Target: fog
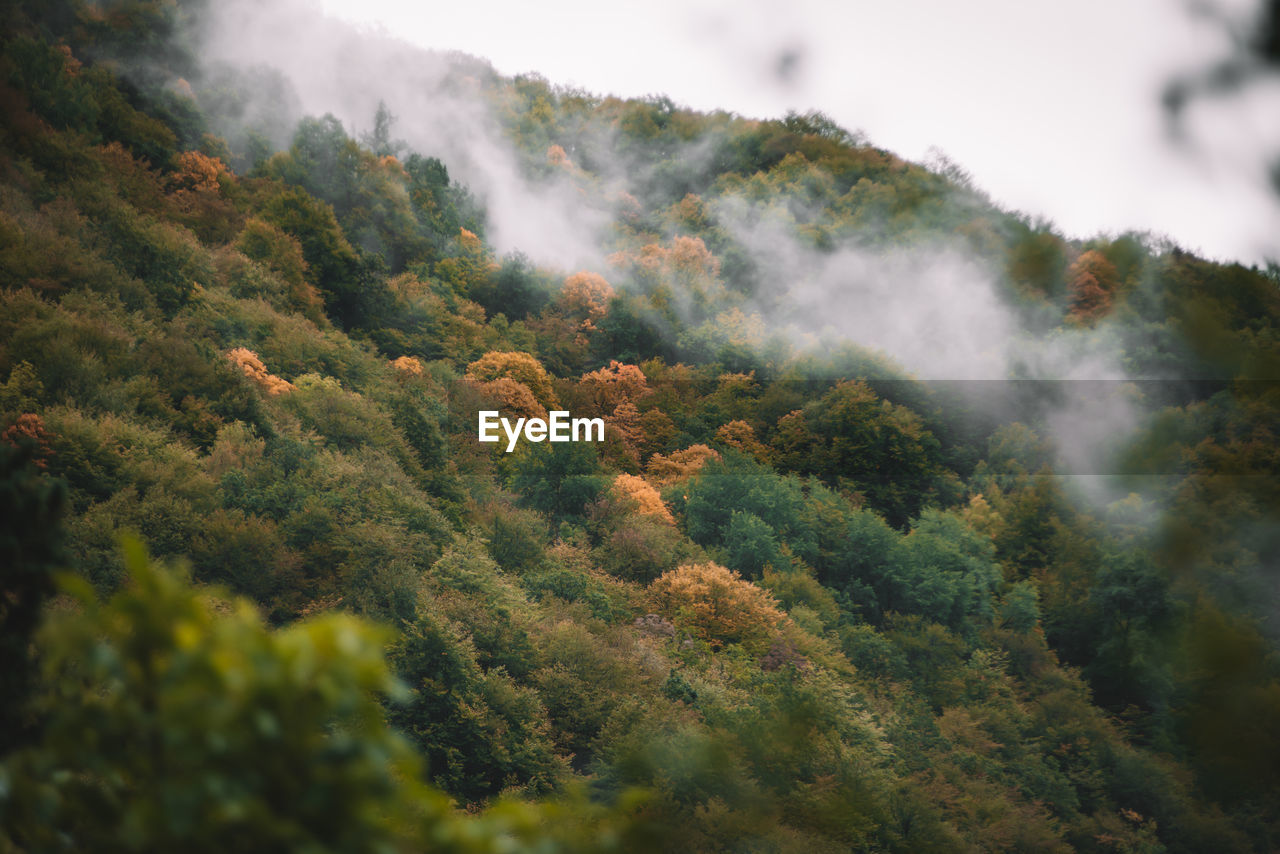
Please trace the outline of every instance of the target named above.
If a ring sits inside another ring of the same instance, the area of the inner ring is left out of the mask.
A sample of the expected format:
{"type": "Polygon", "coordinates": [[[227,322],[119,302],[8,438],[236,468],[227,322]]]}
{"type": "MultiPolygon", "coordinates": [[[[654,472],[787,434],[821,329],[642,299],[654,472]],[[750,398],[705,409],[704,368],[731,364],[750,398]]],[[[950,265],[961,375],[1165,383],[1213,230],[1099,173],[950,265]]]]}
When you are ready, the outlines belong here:
{"type": "MultiPolygon", "coordinates": [[[[997,270],[957,241],[938,240],[885,248],[848,245],[822,252],[804,244],[783,219],[749,215],[747,202],[731,197],[715,206],[717,221],[747,247],[774,291],[764,295],[771,305],[750,305],[751,310],[779,323],[797,347],[812,346],[812,341],[848,341],[881,351],[916,378],[934,385],[943,384],[986,406],[1003,407],[1003,418],[1035,419],[1058,451],[1058,471],[1069,474],[1099,474],[1115,471],[1115,455],[1142,419],[1143,395],[1122,365],[1122,342],[1118,330],[1105,321],[1096,327],[1058,327],[1042,334],[999,293],[997,270]],[[1007,382],[1022,383],[1023,389],[999,389],[1007,382]]],[[[1099,498],[1114,498],[1101,481],[1090,484],[1099,498]]]]}
{"type": "Polygon", "coordinates": [[[493,73],[485,62],[466,56],[425,51],[383,33],[359,29],[321,14],[318,4],[301,0],[228,0],[215,5],[202,31],[201,55],[210,70],[224,64],[247,70],[265,64],[284,74],[303,113],[316,116],[330,113],[342,121],[351,136],[370,129],[379,100],[385,103],[396,119],[392,134],[420,154],[437,157],[447,165],[452,178],[464,184],[488,207],[489,239],[501,253],[520,250],[537,263],[570,269],[601,264],[598,236],[608,223],[608,214],[583,204],[581,196],[566,182],[544,182],[535,187],[522,177],[513,149],[507,143],[481,92],[482,78],[493,73]]]}
{"type": "Polygon", "coordinates": [[[960,162],[1002,206],[1049,218],[1074,237],[1133,230],[1169,235],[1184,247],[1210,257],[1256,261],[1280,255],[1280,208],[1269,191],[1268,163],[1280,143],[1280,115],[1271,90],[1225,109],[1208,98],[1189,106],[1181,139],[1171,139],[1160,96],[1166,84],[1224,58],[1259,0],[1127,0],[1080,0],[1070,6],[991,0],[952,4],[926,0],[824,2],[820,0],[653,0],[644,4],[604,4],[573,0],[534,4],[497,0],[482,6],[405,3],[401,0],[322,0],[326,10],[391,31],[420,45],[460,49],[485,57],[506,75],[536,71],[557,82],[632,98],[659,91],[698,110],[722,109],[760,118],[819,109],[849,128],[862,128],[878,144],[916,161],[935,145],[960,162]]]}
{"type": "MultiPolygon", "coordinates": [[[[1108,329],[1059,329],[1049,335],[1036,335],[997,290],[997,272],[961,244],[941,241],[875,248],[853,243],[820,252],[801,242],[788,218],[763,215],[730,195],[711,206],[717,223],[731,234],[766,275],[766,291],[746,305],[802,349],[816,341],[847,341],[883,352],[917,378],[929,381],[991,382],[1011,379],[1065,381],[1040,410],[1038,427],[1051,435],[1063,472],[1095,473],[1109,471],[1111,453],[1140,421],[1140,395],[1124,387],[1118,336],[1108,329]],[[1080,380],[1104,381],[1112,391],[1102,394],[1080,380]],[[775,306],[784,306],[780,326],[775,306]]],[[[534,182],[525,177],[515,149],[505,137],[484,90],[494,71],[483,59],[425,51],[377,30],[361,29],[319,14],[318,5],[300,0],[233,0],[216,5],[203,31],[202,56],[209,71],[223,67],[276,69],[288,84],[287,102],[306,115],[334,114],[353,136],[369,129],[379,100],[397,117],[392,135],[420,154],[438,157],[486,206],[490,241],[500,253],[520,251],[541,265],[564,271],[588,268],[604,271],[610,215],[601,202],[613,193],[643,185],[653,164],[616,154],[608,129],[592,141],[592,169],[599,185],[585,194],[568,173],[534,182]]],[[[678,157],[684,163],[709,157],[709,143],[695,140],[678,157]]],[[[250,104],[247,113],[261,117],[265,108],[250,104]]]]}

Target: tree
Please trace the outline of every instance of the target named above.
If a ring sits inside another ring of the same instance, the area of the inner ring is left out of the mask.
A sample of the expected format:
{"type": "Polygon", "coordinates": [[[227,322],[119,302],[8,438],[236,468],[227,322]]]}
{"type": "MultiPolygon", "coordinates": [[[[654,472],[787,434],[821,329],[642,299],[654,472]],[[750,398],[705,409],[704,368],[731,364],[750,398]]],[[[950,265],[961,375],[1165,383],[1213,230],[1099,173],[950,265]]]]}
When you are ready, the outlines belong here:
{"type": "Polygon", "coordinates": [[[538,313],[551,301],[552,284],[546,275],[539,272],[524,254],[516,252],[504,256],[500,265],[483,280],[475,283],[470,294],[471,298],[483,307],[489,318],[501,313],[511,320],[519,320],[538,313]]]}
{"type": "Polygon", "coordinates": [[[606,315],[610,302],[614,295],[614,290],[607,280],[599,274],[587,271],[582,271],[566,277],[561,292],[560,301],[568,316],[579,321],[582,331],[595,331],[597,322],[606,315]]]}
{"type": "Polygon", "coordinates": [[[381,654],[382,633],[350,617],[333,615],[280,632],[268,631],[247,603],[225,604],[192,589],[176,574],[151,565],[137,542],[125,545],[132,585],[103,603],[80,581],[67,583],[80,608],[54,619],[42,635],[45,687],[40,706],[47,723],[40,743],[17,754],[5,769],[11,781],[0,801],[7,841],[27,850],[206,850],[310,847],[332,851],[370,851],[407,841],[449,818],[447,799],[416,784],[417,765],[405,742],[385,728],[377,695],[397,691],[381,654]]]}
{"type": "Polygon", "coordinates": [[[255,353],[245,348],[241,347],[232,349],[227,355],[228,360],[240,370],[250,380],[269,395],[273,396],[290,392],[294,390],[293,384],[275,375],[271,374],[255,353]]]}
{"type": "Polygon", "coordinates": [[[856,606],[876,618],[881,612],[881,600],[878,591],[885,576],[894,572],[898,535],[884,520],[872,511],[863,509],[852,512],[847,518],[844,533],[828,564],[819,567],[819,578],[825,585],[845,592],[856,606]]]}
{"type": "Polygon", "coordinates": [[[244,227],[235,242],[235,246],[248,257],[265,265],[288,285],[291,305],[316,321],[320,320],[323,301],[315,287],[308,279],[308,266],[299,240],[281,229],[257,217],[250,217],[245,222],[244,227]]]}
{"type": "Polygon", "coordinates": [[[1069,267],[1066,273],[1071,302],[1070,314],[1073,320],[1083,323],[1092,323],[1106,315],[1110,309],[1119,283],[1119,276],[1115,266],[1107,257],[1097,250],[1090,250],[1081,254],[1069,267]]]}
{"type": "Polygon", "coordinates": [[[1180,607],[1169,591],[1168,582],[1146,553],[1128,552],[1107,555],[1092,584],[1088,600],[1094,656],[1085,669],[1100,703],[1118,710],[1131,703],[1157,712],[1166,710],[1172,688],[1171,647],[1180,623],[1180,607]]]}
{"type": "Polygon", "coordinates": [[[757,438],[753,427],[749,422],[739,419],[728,422],[717,429],[715,436],[716,440],[741,453],[749,455],[762,462],[769,462],[769,449],[762,444],[757,438]]]}
{"type": "Polygon", "coordinates": [[[454,811],[447,795],[421,782],[421,763],[403,737],[386,727],[380,696],[401,700],[408,694],[392,676],[381,651],[389,633],[347,615],[330,614],[277,631],[268,629],[251,606],[214,590],[193,590],[179,573],[151,564],[138,542],[127,541],[124,552],[132,584],[101,602],[83,581],[67,578],[63,588],[80,606],[54,615],[40,635],[43,671],[39,710],[45,722],[40,738],[9,757],[0,769],[0,842],[6,849],[53,851],[149,851],[305,850],[320,852],[440,851],[476,854],[527,847],[553,851],[595,851],[640,844],[637,826],[617,812],[574,800],[561,807],[507,804],[474,818],[454,811]]]}
{"type": "Polygon", "coordinates": [[[488,384],[505,379],[523,386],[544,410],[559,408],[559,401],[552,386],[550,376],[536,358],[526,353],[489,351],[466,367],[466,378],[484,387],[488,384]]]}
{"type": "Polygon", "coordinates": [[[399,676],[408,684],[408,697],[390,708],[391,723],[411,737],[425,756],[431,781],[472,804],[497,796],[506,786],[521,786],[531,793],[543,794],[561,779],[567,764],[551,748],[545,709],[531,690],[515,686],[501,667],[483,671],[477,662],[475,650],[449,622],[436,615],[423,613],[405,627],[404,636],[391,653],[399,676]]]}
{"type": "Polygon", "coordinates": [[[758,643],[771,636],[783,622],[784,616],[769,593],[719,564],[708,562],[686,564],[659,577],[651,586],[651,593],[660,611],[681,621],[696,633],[716,646],[726,643],[758,643]]]}
{"type": "Polygon", "coordinates": [[[66,483],[49,477],[41,459],[41,437],[6,431],[0,446],[0,697],[0,757],[25,741],[31,725],[26,716],[26,703],[34,670],[30,647],[44,604],[56,589],[52,572],[64,556],[58,537],[67,497],[66,483]]]}
{"type": "Polygon", "coordinates": [[[845,479],[866,496],[869,504],[883,514],[894,527],[904,527],[928,501],[944,473],[939,462],[940,445],[915,411],[879,398],[866,382],[860,381],[841,381],[820,399],[779,420],[772,442],[780,466],[832,480],[845,479]]]}
{"type": "Polygon", "coordinates": [[[392,156],[399,157],[401,152],[406,148],[406,144],[402,141],[391,139],[391,131],[397,120],[383,100],[379,100],[374,119],[374,125],[372,131],[361,138],[361,142],[365,145],[378,157],[392,156]]]}
{"type": "Polygon", "coordinates": [[[637,513],[670,523],[674,522],[672,515],[656,489],[641,477],[625,474],[618,474],[613,481],[612,490],[616,496],[626,501],[634,502],[637,513]]]}
{"type": "MultiPolygon", "coordinates": [[[[799,478],[781,475],[745,456],[728,451],[723,460],[708,461],[683,491],[684,526],[693,540],[704,545],[724,546],[735,512],[748,513],[755,521],[739,520],[739,532],[745,537],[747,531],[758,532],[762,523],[781,540],[791,542],[794,548],[807,548],[809,536],[803,525],[805,499],[799,478]]],[[[753,533],[748,539],[758,539],[758,533],[753,533]]]]}
{"type": "Polygon", "coordinates": [[[368,317],[370,307],[368,297],[360,291],[363,278],[360,259],[343,232],[330,205],[313,197],[301,188],[288,188],[267,201],[261,215],[263,219],[296,238],[301,245],[304,258],[317,288],[325,299],[326,309],[334,320],[346,327],[358,325],[368,317]]]}
{"type": "Polygon", "coordinates": [[[567,517],[581,515],[588,502],[594,501],[608,483],[601,475],[597,452],[594,444],[581,442],[559,444],[542,443],[528,445],[517,459],[510,486],[520,495],[523,504],[551,516],[557,523],[567,517]]]}
{"type": "Polygon", "coordinates": [[[883,609],[919,615],[955,630],[970,630],[988,625],[993,617],[993,595],[1002,578],[1000,569],[994,560],[994,549],[990,540],[969,528],[958,516],[929,509],[924,512],[909,535],[902,540],[894,571],[884,573],[878,586],[883,609]]]}
{"type": "Polygon", "coordinates": [[[609,415],[624,403],[634,404],[650,392],[644,372],[637,366],[610,360],[608,366],[583,375],[578,384],[578,392],[591,404],[593,414],[609,415]]]}
{"type": "Polygon", "coordinates": [[[654,453],[647,465],[648,475],[656,484],[663,487],[687,480],[697,474],[709,460],[718,460],[721,455],[713,449],[703,444],[696,444],[682,450],[675,451],[668,455],[654,453]]]}
{"type": "Polygon", "coordinates": [[[790,562],[781,552],[774,529],[754,514],[735,510],[732,514],[723,536],[727,562],[731,567],[750,578],[759,579],[769,566],[777,572],[790,568],[790,562]]]}

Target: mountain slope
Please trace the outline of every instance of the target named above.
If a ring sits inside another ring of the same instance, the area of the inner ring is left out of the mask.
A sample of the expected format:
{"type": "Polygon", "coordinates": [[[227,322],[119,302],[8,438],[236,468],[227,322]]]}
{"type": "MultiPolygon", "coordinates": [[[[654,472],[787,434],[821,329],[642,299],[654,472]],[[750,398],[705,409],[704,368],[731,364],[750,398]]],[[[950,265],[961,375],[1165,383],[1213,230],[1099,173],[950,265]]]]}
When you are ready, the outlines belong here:
{"type": "MultiPolygon", "coordinates": [[[[442,160],[398,140],[394,111],[371,102],[363,136],[332,116],[301,116],[277,151],[272,127],[230,117],[271,76],[203,65],[197,37],[210,12],[203,4],[11,4],[0,75],[6,120],[0,139],[0,409],[6,500],[35,514],[4,513],[15,557],[6,573],[5,643],[25,651],[40,608],[51,618],[27,655],[5,664],[26,694],[5,762],[6,843],[19,849],[84,846],[117,829],[102,803],[130,804],[135,848],[186,839],[293,839],[270,819],[280,787],[238,788],[265,755],[287,756],[302,777],[324,768],[328,748],[401,756],[400,733],[419,756],[348,818],[339,835],[316,809],[295,818],[310,838],[336,850],[370,845],[349,832],[381,810],[377,832],[407,847],[426,845],[409,803],[437,804],[437,789],[478,810],[504,795],[541,805],[508,822],[491,810],[474,833],[541,835],[566,815],[564,847],[617,844],[703,850],[1268,850],[1276,845],[1278,686],[1270,615],[1276,538],[1276,281],[1261,271],[1209,262],[1141,234],[1077,241],[991,204],[955,166],[910,164],[813,114],[766,122],[562,90],[534,77],[506,79],[456,57],[441,80],[492,120],[492,146],[515,164],[510,195],[467,190],[442,160]],[[152,619],[160,650],[262,648],[254,674],[297,644],[316,644],[346,676],[298,726],[317,750],[278,754],[247,736],[259,710],[302,703],[310,682],[275,697],[193,680],[134,644],[152,619]],[[67,716],[104,695],[123,742],[162,740],[181,762],[166,772],[222,806],[182,826],[152,766],[131,765],[67,716]],[[533,417],[558,408],[607,422],[604,443],[485,445],[475,434],[479,409],[533,417]],[[501,251],[530,198],[579,230],[551,253],[501,251]],[[225,722],[240,752],[217,753],[195,714],[151,715],[146,697],[196,703],[201,695],[241,703],[225,722]],[[137,531],[157,557],[187,559],[197,595],[125,562],[118,531],[137,531]],[[48,597],[47,566],[67,566],[113,606],[48,597]],[[328,647],[341,613],[392,627],[382,640],[358,622],[359,645],[328,647]],[[97,647],[134,677],[65,667],[97,647]],[[252,600],[269,629],[254,624],[221,590],[252,600]],[[1053,472],[1109,475],[1092,492],[1053,472]],[[52,515],[65,490],[62,528],[27,520],[52,515]],[[165,600],[198,616],[165,623],[165,600]],[[401,687],[383,678],[378,642],[401,687]]],[[[335,804],[364,783],[335,771],[335,804]]]]}

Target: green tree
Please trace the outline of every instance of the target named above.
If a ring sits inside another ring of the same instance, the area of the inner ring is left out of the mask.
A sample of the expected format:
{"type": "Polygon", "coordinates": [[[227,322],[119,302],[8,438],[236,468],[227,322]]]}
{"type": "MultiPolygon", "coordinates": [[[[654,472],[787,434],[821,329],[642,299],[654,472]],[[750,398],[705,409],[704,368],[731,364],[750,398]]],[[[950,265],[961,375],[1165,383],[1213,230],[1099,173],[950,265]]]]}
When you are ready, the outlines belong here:
{"type": "Polygon", "coordinates": [[[773,442],[779,463],[789,469],[833,481],[844,479],[867,496],[868,503],[896,527],[904,527],[930,500],[943,478],[939,442],[926,428],[921,418],[908,408],[882,399],[863,381],[842,381],[818,400],[780,420],[773,442]]]}
{"type": "Polygon", "coordinates": [[[390,296],[385,284],[374,278],[375,271],[368,260],[363,260],[349,242],[329,204],[314,197],[300,187],[285,189],[267,201],[262,212],[263,219],[296,238],[301,245],[305,261],[316,286],[325,301],[325,307],[330,317],[345,328],[365,325],[385,312],[390,296]]]}
{"type": "Polygon", "coordinates": [[[602,475],[595,445],[588,443],[568,443],[556,445],[544,443],[528,446],[516,462],[510,486],[520,495],[523,504],[551,516],[557,522],[571,516],[580,516],[588,503],[595,500],[608,484],[608,480],[602,475]]]}
{"type": "Polygon", "coordinates": [[[104,603],[82,581],[68,577],[63,587],[79,606],[53,615],[40,636],[44,682],[37,706],[45,722],[39,740],[12,754],[0,768],[0,844],[6,850],[69,851],[243,850],[496,852],[513,850],[598,851],[635,845],[642,827],[616,812],[577,800],[537,807],[505,803],[475,818],[454,811],[447,796],[420,781],[421,763],[404,739],[386,726],[380,697],[406,698],[382,656],[388,633],[347,615],[332,614],[272,632],[247,603],[188,586],[179,573],[153,565],[137,542],[128,541],[124,551],[132,583],[104,603]]]}
{"type": "Polygon", "coordinates": [[[190,588],[177,574],[151,565],[137,542],[125,545],[131,586],[101,603],[81,581],[65,582],[80,607],[52,619],[42,636],[45,689],[39,706],[46,722],[41,742],[16,754],[4,769],[7,784],[0,802],[7,841],[25,850],[232,850],[297,847],[328,851],[376,851],[411,840],[449,819],[447,799],[416,784],[416,763],[404,742],[384,727],[377,696],[397,690],[380,652],[384,634],[350,617],[334,615],[280,632],[269,632],[248,605],[225,603],[190,588]]]}
{"type": "Polygon", "coordinates": [[[521,787],[532,794],[545,794],[563,778],[568,765],[555,752],[549,738],[547,712],[533,690],[517,686],[501,667],[481,670],[475,648],[463,638],[458,629],[434,614],[423,613],[405,628],[404,636],[391,653],[398,673],[409,689],[405,702],[391,706],[389,718],[396,727],[411,737],[425,756],[431,781],[470,804],[496,797],[505,787],[521,787]]]}
{"type": "Polygon", "coordinates": [[[56,590],[52,571],[63,557],[59,539],[60,523],[66,504],[66,484],[42,471],[36,442],[26,438],[17,445],[0,440],[0,697],[0,757],[23,741],[30,727],[24,712],[34,670],[29,648],[45,602],[56,590]]]}
{"type": "Polygon", "coordinates": [[[757,544],[772,533],[779,542],[789,542],[794,550],[808,550],[810,536],[803,523],[805,499],[799,478],[779,475],[744,454],[726,450],[721,460],[709,460],[686,488],[680,491],[677,504],[682,504],[685,527],[692,539],[703,545],[725,546],[735,513],[750,514],[756,521],[741,519],[735,531],[735,549],[750,540],[757,544]]]}

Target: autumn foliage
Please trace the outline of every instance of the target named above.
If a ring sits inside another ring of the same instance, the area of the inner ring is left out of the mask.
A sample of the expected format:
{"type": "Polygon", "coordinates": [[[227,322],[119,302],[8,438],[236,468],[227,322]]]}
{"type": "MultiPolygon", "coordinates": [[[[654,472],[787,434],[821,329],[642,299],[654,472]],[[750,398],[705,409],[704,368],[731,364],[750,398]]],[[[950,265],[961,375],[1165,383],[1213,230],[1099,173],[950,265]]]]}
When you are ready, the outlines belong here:
{"type": "Polygon", "coordinates": [[[665,522],[674,523],[673,517],[656,489],[641,477],[627,474],[618,474],[613,483],[613,491],[620,497],[635,502],[637,513],[655,517],[665,522]]]}
{"type": "Polygon", "coordinates": [[[42,469],[47,468],[47,460],[53,453],[50,443],[51,437],[40,415],[33,413],[23,413],[7,428],[0,435],[0,442],[11,445],[29,444],[33,449],[33,457],[35,466],[42,469]]]}
{"type": "Polygon", "coordinates": [[[391,365],[401,378],[418,377],[423,376],[424,370],[421,361],[416,358],[408,356],[401,356],[391,361],[391,365]]]}
{"type": "Polygon", "coordinates": [[[545,416],[546,410],[558,408],[559,402],[552,385],[550,376],[536,358],[526,353],[490,351],[477,360],[469,364],[466,370],[466,378],[475,383],[492,395],[510,405],[526,410],[530,407],[531,400],[545,416]]]}
{"type": "Polygon", "coordinates": [[[768,460],[770,450],[759,441],[751,424],[743,420],[734,420],[718,428],[715,435],[717,440],[727,446],[752,456],[761,461],[768,460]]]}
{"type": "Polygon", "coordinates": [[[240,346],[228,352],[227,357],[247,377],[268,394],[274,396],[293,391],[295,387],[290,382],[270,373],[266,367],[254,352],[240,346]]]}
{"type": "Polygon", "coordinates": [[[610,256],[609,261],[615,267],[630,268],[643,275],[678,274],[687,281],[699,278],[713,278],[720,274],[721,267],[719,259],[711,253],[701,237],[677,236],[668,248],[656,243],[647,244],[636,250],[622,250],[610,256]]]}
{"type": "Polygon", "coordinates": [[[715,646],[725,643],[746,643],[766,639],[783,623],[784,615],[771,595],[727,568],[713,562],[686,564],[664,574],[652,583],[650,590],[659,611],[679,620],[692,631],[715,646]]]}
{"type": "Polygon", "coordinates": [[[301,118],[283,77],[237,68],[195,75],[199,2],[10,2],[0,69],[0,707],[0,851],[185,848],[382,850],[863,851],[1273,851],[1280,832],[1280,704],[1267,558],[1280,544],[1280,399],[1266,380],[1280,371],[1280,299],[1276,271],[1213,263],[1148,234],[1069,240],[1047,222],[993,206],[955,166],[908,163],[815,113],[765,121],[691,111],[662,98],[606,98],[446,56],[421,76],[399,49],[386,58],[482,113],[510,150],[513,179],[544,198],[516,199],[488,180],[473,192],[422,144],[442,115],[461,120],[440,157],[483,143],[463,110],[397,117],[348,103],[342,117],[301,118]],[[1006,356],[1011,377],[1059,376],[1062,365],[1164,379],[1124,390],[1125,425],[1095,418],[1107,395],[1063,422],[1080,384],[1025,382],[934,384],[928,372],[979,377],[1006,356]],[[551,408],[605,421],[603,441],[477,443],[476,410],[543,418],[551,408]],[[1103,438],[1133,495],[1100,501],[1053,475],[1065,426],[1081,450],[1103,438]],[[192,582],[147,571],[128,581],[114,535],[139,530],[161,557],[186,561],[192,582]],[[569,200],[587,215],[557,221],[551,246],[506,221],[569,200]],[[935,283],[954,286],[957,309],[939,321],[927,303],[935,283]],[[427,762],[387,776],[387,758],[408,740],[427,762]],[[991,298],[1009,309],[977,347],[971,334],[991,298]],[[322,664],[309,685],[284,686],[298,653],[322,664]],[[614,266],[562,267],[565,244],[614,266]],[[52,570],[69,570],[65,597],[25,594],[52,589],[52,570]],[[194,681],[151,684],[175,660],[194,681]],[[262,617],[230,601],[220,586],[256,601],[262,617]],[[220,667],[248,649],[259,666],[220,667]],[[387,624],[386,636],[341,614],[387,624]],[[425,798],[417,779],[449,792],[425,798]]]}
{"type": "Polygon", "coordinates": [[[593,405],[596,411],[603,414],[612,413],[616,408],[624,403],[634,404],[650,391],[644,374],[638,366],[620,363],[616,360],[611,360],[608,366],[583,375],[579,383],[579,390],[593,405]]]}
{"type": "Polygon", "coordinates": [[[548,164],[562,168],[571,169],[573,165],[564,148],[557,144],[553,144],[547,148],[546,157],[548,164]]]}
{"type": "Polygon", "coordinates": [[[608,310],[608,305],[614,294],[614,290],[604,277],[596,273],[582,271],[569,276],[565,280],[561,294],[561,301],[566,311],[573,317],[579,320],[584,331],[594,329],[595,323],[604,317],[608,310]]]}
{"type": "Polygon", "coordinates": [[[1118,283],[1118,275],[1115,265],[1097,250],[1090,250],[1081,254],[1067,271],[1067,279],[1071,302],[1070,317],[1078,322],[1090,323],[1109,313],[1118,283]]]}
{"type": "Polygon", "coordinates": [[[488,382],[478,384],[484,393],[496,403],[500,411],[505,415],[530,418],[547,418],[548,410],[538,400],[526,385],[509,377],[503,376],[488,382]]]}
{"type": "Polygon", "coordinates": [[[694,444],[688,448],[665,455],[657,452],[649,459],[646,469],[651,480],[659,486],[666,486],[687,480],[697,474],[708,460],[719,459],[720,455],[714,449],[702,444],[694,444]]]}
{"type": "Polygon", "coordinates": [[[219,177],[228,170],[220,159],[208,156],[197,151],[188,151],[178,154],[174,159],[174,170],[170,178],[170,184],[174,189],[189,191],[215,191],[219,189],[219,177]]]}

